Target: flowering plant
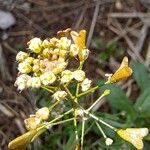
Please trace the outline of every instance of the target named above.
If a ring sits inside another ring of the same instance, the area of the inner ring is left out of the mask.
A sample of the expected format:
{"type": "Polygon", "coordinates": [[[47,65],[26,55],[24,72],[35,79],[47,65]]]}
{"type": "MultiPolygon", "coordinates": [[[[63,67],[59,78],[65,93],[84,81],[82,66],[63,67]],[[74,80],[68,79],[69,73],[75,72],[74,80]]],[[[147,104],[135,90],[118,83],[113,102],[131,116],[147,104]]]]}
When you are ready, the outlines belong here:
{"type": "MultiPolygon", "coordinates": [[[[16,59],[18,63],[18,68],[19,72],[15,84],[20,92],[28,88],[41,88],[46,90],[50,93],[53,100],[49,107],[43,107],[36,111],[34,115],[30,115],[30,117],[24,120],[25,125],[28,131],[28,132],[18,137],[9,143],[8,147],[13,150],[24,149],[28,144],[32,142],[41,134],[46,130],[56,125],[62,124],[68,122],[73,122],[76,142],[75,150],[83,149],[84,140],[85,126],[89,119],[93,119],[97,127],[102,134],[105,140],[106,145],[111,145],[114,140],[107,136],[101,127],[101,123],[102,124],[113,130],[115,132],[123,139],[133,144],[139,150],[143,148],[143,144],[142,140],[148,133],[148,128],[136,128],[118,129],[109,124],[102,119],[97,116],[92,112],[92,108],[99,103],[102,98],[110,94],[110,90],[106,89],[101,95],[90,107],[85,109],[81,104],[80,99],[83,96],[95,91],[99,86],[91,87],[92,81],[86,77],[86,74],[83,70],[83,66],[85,62],[89,55],[89,51],[86,47],[85,43],[86,39],[86,31],[82,30],[78,33],[69,29],[57,32],[57,37],[52,38],[43,40],[43,41],[39,38],[33,38],[27,43],[29,51],[28,53],[20,51],[17,55],[16,59]],[[73,58],[78,62],[78,68],[69,68],[69,64],[70,64],[73,58]],[[71,92],[70,87],[71,85],[75,85],[76,89],[75,93],[71,92]],[[70,108],[66,111],[63,107],[69,103],[70,108]],[[77,130],[80,123],[81,125],[81,133],[77,130]],[[62,106],[59,110],[56,109],[59,104],[62,106]]],[[[104,84],[111,84],[121,80],[128,77],[132,75],[132,69],[128,65],[128,58],[124,57],[120,67],[114,74],[107,74],[108,79],[104,84]]]]}

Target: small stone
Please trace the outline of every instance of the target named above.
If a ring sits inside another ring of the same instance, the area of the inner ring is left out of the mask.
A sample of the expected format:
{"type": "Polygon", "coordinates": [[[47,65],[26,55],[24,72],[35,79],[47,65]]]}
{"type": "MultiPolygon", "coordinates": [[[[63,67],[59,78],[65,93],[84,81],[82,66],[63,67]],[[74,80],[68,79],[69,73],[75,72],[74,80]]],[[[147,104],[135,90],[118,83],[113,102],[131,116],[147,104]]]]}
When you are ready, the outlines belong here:
{"type": "Polygon", "coordinates": [[[0,10],[0,29],[5,30],[12,26],[16,23],[16,19],[15,18],[12,14],[13,13],[7,12],[0,10]]]}

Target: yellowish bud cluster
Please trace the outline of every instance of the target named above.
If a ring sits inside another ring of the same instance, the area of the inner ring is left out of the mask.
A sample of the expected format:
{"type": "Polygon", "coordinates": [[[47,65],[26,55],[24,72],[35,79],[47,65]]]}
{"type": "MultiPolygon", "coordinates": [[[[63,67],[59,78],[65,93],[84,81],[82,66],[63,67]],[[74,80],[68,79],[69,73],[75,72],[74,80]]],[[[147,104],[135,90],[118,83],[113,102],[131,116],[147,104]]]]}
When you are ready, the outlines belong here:
{"type": "Polygon", "coordinates": [[[34,114],[36,115],[32,115],[28,118],[24,120],[25,125],[28,130],[33,130],[39,127],[42,122],[43,121],[48,119],[49,117],[50,112],[48,108],[46,107],[44,107],[40,109],[34,114]]]}
{"type": "Polygon", "coordinates": [[[61,75],[61,83],[68,83],[73,79],[74,79],[79,82],[82,82],[85,78],[85,72],[82,70],[76,70],[73,72],[69,70],[64,70],[61,75]]]}
{"type": "MultiPolygon", "coordinates": [[[[76,70],[73,72],[68,70],[64,70],[67,68],[69,57],[71,58],[74,57],[78,58],[81,63],[81,61],[85,61],[88,56],[89,50],[87,49],[86,48],[85,44],[86,32],[85,30],[81,30],[79,34],[74,31],[66,33],[68,34],[63,33],[63,36],[54,37],[45,39],[46,40],[40,40],[42,39],[36,37],[30,40],[27,44],[30,51],[30,54],[21,51],[17,54],[16,59],[19,64],[18,65],[19,75],[16,80],[15,85],[18,86],[18,90],[22,90],[26,88],[40,88],[41,86],[45,86],[49,85],[54,84],[56,80],[61,80],[61,83],[68,83],[74,79],[78,82],[83,82],[82,86],[83,91],[84,91],[90,87],[90,82],[86,83],[87,81],[86,79],[83,83],[84,78],[85,80],[85,75],[84,71],[80,70],[76,70]],[[23,76],[28,76],[29,79],[24,79],[23,76]],[[68,39],[69,34],[72,38],[72,42],[69,37],[68,39]],[[24,81],[19,81],[22,79],[24,81]],[[84,85],[87,84],[86,86],[84,85]]],[[[58,33],[61,34],[61,32],[58,33]]]]}

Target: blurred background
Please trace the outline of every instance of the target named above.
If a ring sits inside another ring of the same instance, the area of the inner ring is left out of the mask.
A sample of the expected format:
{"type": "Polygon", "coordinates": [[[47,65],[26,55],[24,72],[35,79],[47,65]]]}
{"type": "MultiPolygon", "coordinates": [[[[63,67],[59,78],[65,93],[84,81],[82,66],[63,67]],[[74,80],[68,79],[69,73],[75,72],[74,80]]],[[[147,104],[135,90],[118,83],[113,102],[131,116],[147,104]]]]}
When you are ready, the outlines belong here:
{"type": "MultiPolygon", "coordinates": [[[[87,46],[90,50],[90,54],[89,58],[84,66],[88,77],[93,80],[94,84],[101,85],[106,77],[105,78],[105,73],[113,73],[118,67],[123,57],[128,56],[134,71],[133,76],[129,79],[118,83],[119,86],[111,86],[112,94],[109,96],[96,106],[95,110],[97,110],[98,115],[102,116],[110,123],[117,127],[146,127],[150,128],[150,78],[149,74],[150,68],[150,34],[149,30],[150,24],[150,0],[73,0],[0,0],[0,150],[8,150],[7,145],[9,141],[26,131],[23,120],[33,113],[37,107],[48,105],[45,98],[48,94],[41,90],[40,92],[28,90],[19,93],[14,85],[17,74],[17,65],[15,59],[17,52],[21,50],[25,52],[27,47],[26,43],[33,37],[39,37],[43,39],[48,37],[52,37],[56,35],[57,31],[69,28],[79,31],[81,29],[87,30],[87,46]]],[[[72,129],[69,125],[66,127],[58,127],[47,132],[28,149],[37,150],[53,150],[60,149],[70,150],[74,139],[71,135],[72,129]]],[[[108,149],[115,150],[119,149],[129,150],[134,149],[131,145],[117,138],[114,134],[107,130],[107,134],[111,137],[116,138],[115,143],[110,147],[105,147],[104,140],[100,140],[102,137],[92,125],[85,137],[85,149],[95,150],[108,149]]],[[[89,103],[93,102],[95,97],[101,92],[97,91],[84,99],[89,103]]],[[[145,150],[150,150],[150,136],[148,136],[145,141],[145,150]]]]}

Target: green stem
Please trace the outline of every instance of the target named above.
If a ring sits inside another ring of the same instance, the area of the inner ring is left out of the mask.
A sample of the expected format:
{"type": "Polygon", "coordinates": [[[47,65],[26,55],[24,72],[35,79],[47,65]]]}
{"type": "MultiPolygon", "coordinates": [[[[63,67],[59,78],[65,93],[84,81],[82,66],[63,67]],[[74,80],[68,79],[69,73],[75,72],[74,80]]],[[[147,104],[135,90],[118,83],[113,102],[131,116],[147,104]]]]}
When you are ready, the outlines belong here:
{"type": "Polygon", "coordinates": [[[67,93],[72,100],[75,98],[71,93],[68,88],[64,85],[64,88],[67,93]]]}
{"type": "Polygon", "coordinates": [[[75,114],[75,110],[74,112],[74,117],[75,115],[74,120],[74,124],[75,130],[76,142],[80,141],[79,140],[78,132],[77,127],[77,116],[75,114]]]}
{"type": "Polygon", "coordinates": [[[83,61],[81,62],[80,63],[78,69],[79,70],[81,70],[83,67],[84,61],[83,61]]]}
{"type": "Polygon", "coordinates": [[[89,112],[83,109],[84,113],[88,115],[97,121],[101,123],[114,130],[117,130],[115,128],[104,121],[100,119],[96,116],[89,112]]]}
{"type": "Polygon", "coordinates": [[[97,86],[95,87],[94,87],[88,90],[77,95],[78,98],[87,94],[94,91],[100,87],[97,86]]]}
{"type": "Polygon", "coordinates": [[[52,123],[60,119],[66,115],[67,115],[73,111],[73,109],[70,109],[70,110],[60,115],[56,118],[49,122],[50,123],[52,123]]]}
{"type": "Polygon", "coordinates": [[[50,112],[58,103],[59,105],[59,101],[57,101],[49,107],[50,112]]]}
{"type": "Polygon", "coordinates": [[[53,86],[46,86],[46,87],[54,90],[55,89],[57,88],[53,86]]]}
{"type": "Polygon", "coordinates": [[[106,94],[102,94],[91,106],[86,110],[89,111],[102,99],[105,95],[106,94]]]}
{"type": "Polygon", "coordinates": [[[74,120],[74,116],[73,118],[71,118],[57,122],[53,123],[46,123],[46,128],[56,125],[68,122],[74,120]]]}
{"type": "Polygon", "coordinates": [[[98,128],[102,134],[105,139],[107,138],[107,137],[100,125],[99,125],[97,121],[95,121],[96,124],[98,128]]]}
{"type": "Polygon", "coordinates": [[[76,98],[78,96],[80,85],[80,83],[77,84],[76,93],[76,98]]]}
{"type": "Polygon", "coordinates": [[[81,139],[81,150],[83,150],[83,146],[84,138],[85,124],[85,119],[83,118],[82,122],[82,126],[81,139]]]}
{"type": "Polygon", "coordinates": [[[46,88],[48,87],[42,86],[41,85],[42,88],[52,93],[54,93],[54,91],[51,91],[53,90],[46,88]]]}

